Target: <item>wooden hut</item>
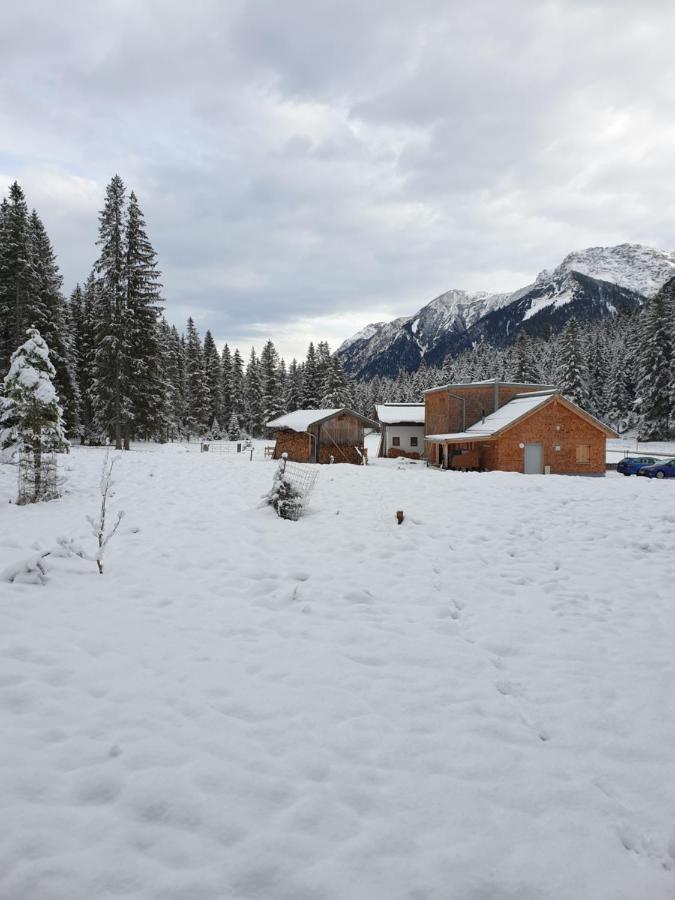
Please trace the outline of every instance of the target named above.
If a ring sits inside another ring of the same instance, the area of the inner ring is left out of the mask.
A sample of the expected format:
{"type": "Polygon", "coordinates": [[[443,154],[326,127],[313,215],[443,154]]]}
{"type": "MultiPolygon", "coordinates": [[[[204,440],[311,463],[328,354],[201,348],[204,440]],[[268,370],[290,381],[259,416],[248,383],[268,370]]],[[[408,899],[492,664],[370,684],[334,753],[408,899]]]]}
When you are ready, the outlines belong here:
{"type": "Polygon", "coordinates": [[[275,435],[274,459],[287,452],[289,460],[306,463],[345,463],[362,464],[367,456],[364,447],[364,429],[378,429],[378,423],[349,409],[296,410],[268,422],[267,426],[275,435]]]}
{"type": "Polygon", "coordinates": [[[430,433],[427,424],[426,453],[428,461],[442,468],[513,471],[528,474],[604,474],[606,467],[606,438],[616,436],[614,431],[551,388],[539,391],[535,385],[507,385],[505,391],[500,391],[500,382],[484,382],[479,385],[453,385],[427,393],[427,422],[439,423],[450,418],[453,425],[458,419],[469,424],[441,433],[430,433]],[[473,387],[484,405],[491,397],[495,405],[494,411],[488,413],[482,405],[478,419],[473,387]],[[444,399],[443,391],[450,395],[444,399]]]}

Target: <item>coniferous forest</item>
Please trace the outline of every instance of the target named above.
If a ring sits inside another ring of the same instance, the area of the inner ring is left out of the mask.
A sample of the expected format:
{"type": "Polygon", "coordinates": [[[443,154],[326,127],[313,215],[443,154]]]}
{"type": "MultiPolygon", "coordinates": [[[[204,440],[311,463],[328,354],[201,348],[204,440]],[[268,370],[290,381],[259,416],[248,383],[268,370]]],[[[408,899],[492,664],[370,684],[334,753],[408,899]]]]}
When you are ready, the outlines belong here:
{"type": "Polygon", "coordinates": [[[199,437],[239,439],[242,435],[263,436],[266,421],[293,409],[349,406],[370,417],[376,403],[390,401],[421,401],[423,391],[438,384],[498,378],[556,384],[570,398],[619,431],[636,430],[642,439],[664,439],[675,434],[675,278],[636,314],[618,315],[583,327],[571,319],[559,333],[536,339],[522,333],[504,350],[482,344],[446,361],[442,368],[421,368],[413,373],[402,372],[397,379],[377,378],[364,382],[349,380],[325,340],[310,344],[304,360],[281,360],[272,340],[245,353],[225,342],[220,350],[210,330],[201,335],[191,317],[181,330],[166,317],[160,267],[138,199],[117,174],[109,182],[99,217],[98,236],[92,235],[92,268],[66,299],[54,249],[37,210],[31,210],[20,185],[13,183],[0,207],[0,380],[7,374],[12,353],[25,341],[28,328],[36,328],[48,347],[67,436],[86,444],[112,443],[118,448],[128,448],[132,439],[163,441],[199,437]]]}

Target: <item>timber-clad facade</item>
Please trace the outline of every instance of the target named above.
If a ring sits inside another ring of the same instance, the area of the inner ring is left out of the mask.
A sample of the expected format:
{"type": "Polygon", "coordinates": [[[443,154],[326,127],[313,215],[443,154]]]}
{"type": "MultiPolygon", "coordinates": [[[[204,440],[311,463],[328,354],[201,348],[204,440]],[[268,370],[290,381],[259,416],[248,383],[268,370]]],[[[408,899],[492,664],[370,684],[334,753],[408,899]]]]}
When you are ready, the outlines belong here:
{"type": "Polygon", "coordinates": [[[269,422],[268,427],[274,434],[276,439],[274,454],[276,460],[285,452],[291,461],[307,463],[340,463],[361,464],[368,458],[364,445],[364,429],[369,428],[377,428],[377,423],[349,409],[339,410],[299,410],[269,422]]]}

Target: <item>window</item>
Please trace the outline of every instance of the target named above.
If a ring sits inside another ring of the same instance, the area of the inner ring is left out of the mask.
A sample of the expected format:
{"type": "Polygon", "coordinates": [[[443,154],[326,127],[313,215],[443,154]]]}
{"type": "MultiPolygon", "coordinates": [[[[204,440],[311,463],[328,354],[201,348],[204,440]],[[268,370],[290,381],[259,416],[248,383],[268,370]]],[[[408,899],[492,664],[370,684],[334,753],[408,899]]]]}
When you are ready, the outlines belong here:
{"type": "Polygon", "coordinates": [[[395,435],[392,439],[392,445],[396,447],[400,446],[400,437],[396,436],[395,435]]]}
{"type": "Polygon", "coordinates": [[[590,445],[577,445],[576,450],[576,462],[579,464],[590,464],[590,445]]]}
{"type": "Polygon", "coordinates": [[[410,446],[413,447],[417,447],[418,445],[418,437],[414,436],[411,436],[410,441],[410,446]]]}

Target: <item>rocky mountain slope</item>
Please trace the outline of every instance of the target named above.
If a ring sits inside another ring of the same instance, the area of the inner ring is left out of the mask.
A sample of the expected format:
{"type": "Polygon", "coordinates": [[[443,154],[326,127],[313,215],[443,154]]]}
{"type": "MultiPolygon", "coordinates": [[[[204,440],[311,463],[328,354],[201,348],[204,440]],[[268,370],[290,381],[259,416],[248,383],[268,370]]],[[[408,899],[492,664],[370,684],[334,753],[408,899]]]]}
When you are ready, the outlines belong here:
{"type": "Polygon", "coordinates": [[[573,314],[580,321],[593,320],[636,308],[675,275],[675,254],[635,244],[625,244],[613,247],[596,247],[570,253],[554,270],[543,270],[532,284],[511,293],[492,294],[451,290],[432,300],[412,316],[370,325],[343,343],[337,352],[347,372],[358,379],[379,375],[394,376],[401,370],[413,371],[421,364],[440,366],[448,354],[455,355],[480,340],[501,347],[513,341],[521,329],[533,335],[542,335],[559,330],[573,314]]]}

